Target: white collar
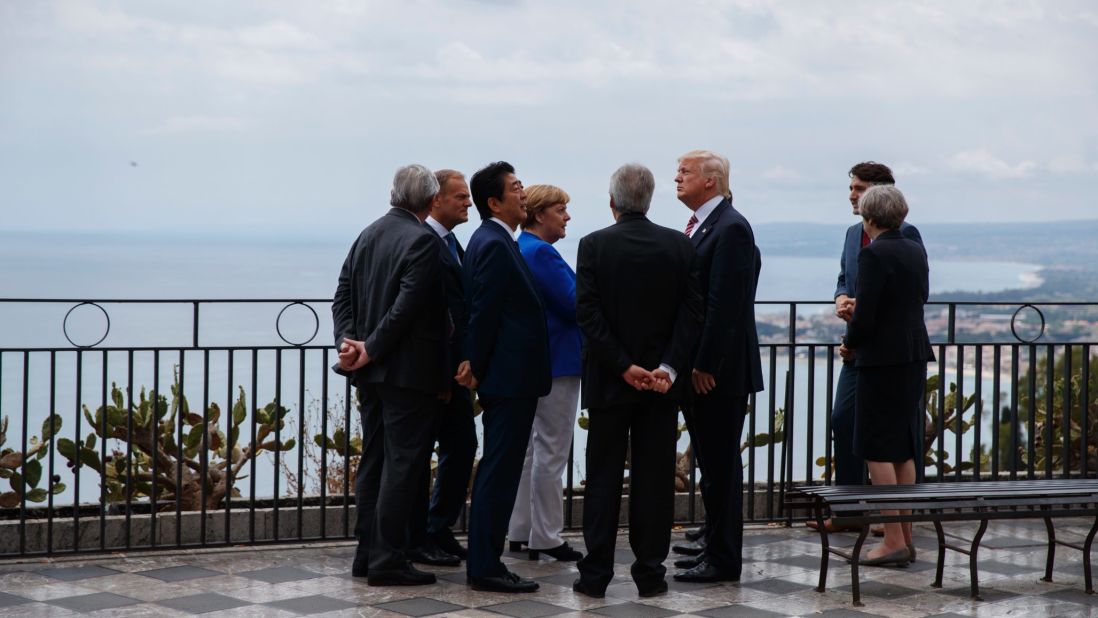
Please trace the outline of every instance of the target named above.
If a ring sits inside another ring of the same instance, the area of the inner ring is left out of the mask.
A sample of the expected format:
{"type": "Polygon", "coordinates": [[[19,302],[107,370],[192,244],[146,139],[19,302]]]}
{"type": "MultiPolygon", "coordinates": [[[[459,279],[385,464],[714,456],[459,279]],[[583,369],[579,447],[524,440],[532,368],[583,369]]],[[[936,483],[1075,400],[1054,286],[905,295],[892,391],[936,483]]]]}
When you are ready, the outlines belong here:
{"type": "Polygon", "coordinates": [[[512,238],[512,240],[516,240],[516,230],[514,230],[509,226],[501,220],[495,217],[491,217],[489,221],[493,221],[505,229],[512,238]]]}
{"type": "Polygon", "coordinates": [[[697,223],[692,231],[691,236],[699,230],[701,225],[716,208],[726,198],[723,196],[718,194],[706,202],[695,211],[693,215],[697,218],[697,223]]]}
{"type": "Polygon", "coordinates": [[[439,237],[444,238],[452,232],[446,229],[443,225],[431,216],[429,214],[425,221],[439,237]]]}

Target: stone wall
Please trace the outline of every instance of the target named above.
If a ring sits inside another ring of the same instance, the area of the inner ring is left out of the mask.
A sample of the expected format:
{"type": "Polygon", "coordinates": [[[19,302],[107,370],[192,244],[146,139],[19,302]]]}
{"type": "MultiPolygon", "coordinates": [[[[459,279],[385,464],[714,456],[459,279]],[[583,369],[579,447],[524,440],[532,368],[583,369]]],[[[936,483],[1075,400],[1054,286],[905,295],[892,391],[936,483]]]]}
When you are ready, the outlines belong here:
{"type": "MultiPolygon", "coordinates": [[[[149,514],[131,514],[128,524],[126,515],[109,515],[102,520],[98,515],[83,514],[79,521],[79,551],[111,551],[201,545],[203,515],[199,512],[185,512],[177,519],[175,512],[157,513],[154,521],[149,514]],[[182,525],[177,532],[177,521],[182,525]]],[[[353,536],[355,513],[353,504],[345,510],[342,505],[327,506],[322,514],[321,506],[305,506],[299,511],[295,504],[279,507],[276,518],[275,508],[267,507],[254,509],[254,532],[251,523],[251,511],[246,507],[233,508],[229,515],[228,544],[247,544],[251,542],[338,540],[353,536]]],[[[20,534],[22,524],[17,520],[0,520],[0,557],[24,554],[61,554],[74,551],[74,521],[71,517],[49,521],[42,519],[28,519],[25,524],[25,536],[20,534]],[[20,537],[25,537],[25,547],[20,547],[20,537]]],[[[205,540],[207,544],[226,544],[224,510],[205,514],[205,540]]],[[[675,520],[681,523],[690,520],[688,493],[678,493],[675,504],[675,520]]],[[[581,494],[573,498],[571,528],[577,530],[582,528],[584,502],[581,494]]],[[[755,521],[766,521],[766,489],[758,489],[754,497],[755,521]]],[[[628,525],[629,495],[624,495],[619,520],[622,526],[628,525]]],[[[695,521],[704,518],[704,507],[698,494],[695,505],[695,521]]],[[[774,492],[773,513],[778,514],[778,492],[774,492]]],[[[744,518],[748,516],[746,492],[744,518]]]]}

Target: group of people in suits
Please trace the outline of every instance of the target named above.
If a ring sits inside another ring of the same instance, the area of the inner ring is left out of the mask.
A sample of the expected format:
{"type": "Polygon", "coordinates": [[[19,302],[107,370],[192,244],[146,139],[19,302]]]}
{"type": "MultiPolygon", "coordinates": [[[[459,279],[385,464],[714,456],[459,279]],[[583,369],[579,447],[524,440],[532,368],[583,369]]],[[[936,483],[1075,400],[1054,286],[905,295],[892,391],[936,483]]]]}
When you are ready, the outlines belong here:
{"type": "Polygon", "coordinates": [[[374,585],[413,585],[434,583],[435,576],[412,563],[458,565],[464,558],[469,586],[482,591],[531,592],[539,585],[510,571],[500,559],[505,547],[579,562],[575,591],[600,598],[611,579],[626,457],[630,467],[630,544],[636,558],[631,573],[641,595],[663,594],[672,523],[676,427],[679,408],[684,410],[702,475],[702,492],[707,514],[702,553],[674,577],[689,582],[738,581],[742,565],[742,467],[738,447],[749,396],[763,387],[753,307],[761,262],[750,224],[732,205],[727,158],[700,149],[678,158],[677,198],[692,212],[684,233],[654,224],[646,218],[656,183],[652,172],[639,164],[625,164],[610,177],[609,213],[615,223],[581,240],[575,272],[552,246],[566,234],[569,194],[552,185],[523,186],[510,163],[492,162],[466,180],[460,172],[408,165],[395,172],[389,211],[362,231],[344,261],[332,307],[339,373],[351,377],[357,389],[366,441],[356,480],[357,548],[351,572],[374,585]],[[586,557],[562,540],[562,480],[579,397],[590,414],[583,523],[586,557]],[[477,447],[471,390],[483,409],[483,451],[473,479],[467,550],[451,533],[463,503],[477,447]],[[466,220],[473,204],[483,220],[464,249],[451,230],[466,220]],[[430,452],[437,440],[440,458],[433,493],[429,490],[430,452]]]}
{"type": "MultiPolygon", "coordinates": [[[[692,212],[683,232],[656,225],[646,218],[656,183],[652,172],[638,163],[621,166],[610,178],[608,212],[614,223],[581,239],[575,272],[552,246],[566,235],[569,195],[554,185],[523,186],[510,163],[495,161],[471,176],[409,164],[395,172],[389,211],[361,232],[343,264],[332,308],[339,372],[354,379],[366,438],[356,480],[357,546],[351,572],[375,585],[419,585],[437,581],[412,563],[458,566],[465,559],[469,585],[478,590],[532,593],[539,585],[510,571],[500,559],[508,539],[512,550],[578,562],[577,592],[600,598],[611,580],[626,460],[629,466],[629,542],[635,558],[630,571],[641,597],[663,593],[673,517],[675,445],[678,411],[683,411],[699,466],[706,523],[673,549],[690,557],[676,561],[676,579],[691,582],[737,581],[742,570],[742,464],[739,445],[750,396],[763,388],[753,304],[762,263],[749,221],[732,205],[727,158],[701,149],[678,158],[676,197],[692,212]],[[583,529],[586,557],[562,539],[562,473],[567,461],[578,401],[589,413],[583,529]],[[483,453],[473,478],[467,549],[452,532],[465,500],[477,445],[472,393],[483,409],[483,453]],[[464,249],[453,234],[474,204],[482,221],[464,249]],[[439,458],[433,492],[430,486],[430,451],[437,441],[439,458]]],[[[862,221],[848,229],[835,296],[836,315],[848,322],[832,422],[838,484],[865,483],[865,463],[874,484],[915,482],[915,458],[921,453],[920,405],[927,361],[933,358],[922,315],[928,292],[928,267],[919,232],[905,222],[908,207],[887,166],[867,161],[851,169],[850,202],[862,221]]],[[[909,526],[887,524],[883,542],[864,557],[865,564],[902,564],[914,558],[909,526]]]]}

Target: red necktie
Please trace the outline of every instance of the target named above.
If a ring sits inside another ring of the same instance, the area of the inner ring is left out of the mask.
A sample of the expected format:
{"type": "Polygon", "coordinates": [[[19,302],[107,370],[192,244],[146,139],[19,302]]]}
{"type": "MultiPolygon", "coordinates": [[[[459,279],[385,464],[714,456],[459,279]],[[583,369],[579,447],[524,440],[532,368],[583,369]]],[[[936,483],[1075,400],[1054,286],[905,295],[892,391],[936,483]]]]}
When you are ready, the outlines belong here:
{"type": "Polygon", "coordinates": [[[695,215],[692,215],[689,220],[687,226],[684,233],[688,236],[690,236],[694,228],[698,221],[695,215]]]}

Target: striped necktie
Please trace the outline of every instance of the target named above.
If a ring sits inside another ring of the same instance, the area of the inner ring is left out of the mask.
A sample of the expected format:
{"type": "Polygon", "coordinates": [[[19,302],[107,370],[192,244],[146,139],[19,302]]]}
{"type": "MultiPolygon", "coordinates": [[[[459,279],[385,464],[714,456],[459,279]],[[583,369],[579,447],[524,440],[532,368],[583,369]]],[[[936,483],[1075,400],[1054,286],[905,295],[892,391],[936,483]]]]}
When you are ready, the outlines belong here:
{"type": "Polygon", "coordinates": [[[692,215],[689,220],[685,230],[685,234],[689,237],[691,234],[698,221],[695,215],[692,215]]]}

